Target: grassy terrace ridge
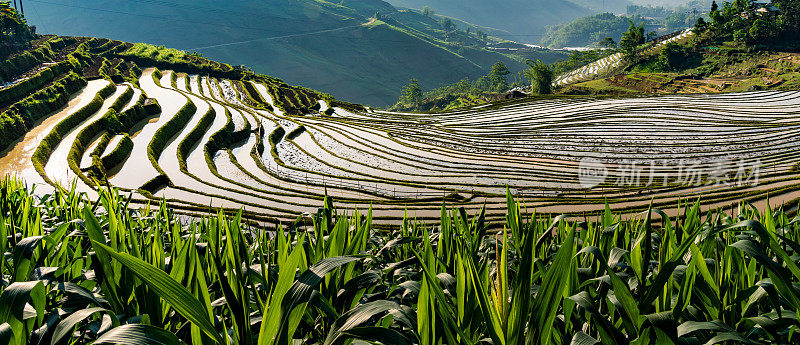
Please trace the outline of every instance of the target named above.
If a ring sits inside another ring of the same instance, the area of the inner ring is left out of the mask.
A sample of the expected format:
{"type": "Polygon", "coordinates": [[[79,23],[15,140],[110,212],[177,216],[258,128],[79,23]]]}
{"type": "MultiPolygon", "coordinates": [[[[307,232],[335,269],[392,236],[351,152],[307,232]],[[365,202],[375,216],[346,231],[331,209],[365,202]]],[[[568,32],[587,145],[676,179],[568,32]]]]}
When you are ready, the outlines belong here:
{"type": "Polygon", "coordinates": [[[8,257],[0,263],[2,308],[29,312],[0,314],[0,328],[7,343],[114,343],[123,337],[141,344],[286,344],[343,343],[355,340],[386,344],[573,343],[630,344],[739,343],[756,344],[795,343],[798,327],[800,269],[795,259],[800,249],[800,221],[781,210],[763,209],[744,204],[729,212],[702,212],[698,203],[681,204],[676,218],[655,207],[630,217],[617,214],[607,205],[599,217],[552,216],[527,212],[509,193],[505,201],[505,218],[489,221],[485,212],[440,206],[440,226],[430,227],[407,217],[403,227],[389,232],[375,228],[371,212],[341,211],[326,197],[309,220],[300,219],[273,228],[247,223],[240,212],[185,218],[165,203],[131,207],[130,199],[115,189],[102,188],[96,201],[74,189],[58,189],[54,194],[36,195],[22,181],[6,176],[0,182],[0,251],[8,257]]]}

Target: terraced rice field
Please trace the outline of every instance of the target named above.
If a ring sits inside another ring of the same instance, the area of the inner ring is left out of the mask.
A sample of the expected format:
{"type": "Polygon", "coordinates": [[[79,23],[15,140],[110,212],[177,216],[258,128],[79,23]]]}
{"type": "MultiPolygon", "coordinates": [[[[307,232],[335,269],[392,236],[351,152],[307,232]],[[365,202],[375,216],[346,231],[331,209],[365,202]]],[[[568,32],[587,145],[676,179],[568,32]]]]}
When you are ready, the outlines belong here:
{"type": "MultiPolygon", "coordinates": [[[[558,76],[553,83],[556,86],[562,86],[593,79],[598,76],[615,70],[623,66],[624,61],[622,52],[614,54],[562,75],[558,76]]],[[[657,42],[640,53],[645,55],[652,54],[657,51],[665,45],[669,43],[675,43],[690,38],[693,34],[692,29],[687,29],[672,37],[657,42]]]]}
{"type": "Polygon", "coordinates": [[[593,212],[602,210],[605,197],[615,209],[639,210],[651,204],[673,210],[680,198],[695,199],[701,196],[706,207],[723,207],[743,199],[762,204],[768,195],[774,203],[788,202],[800,196],[800,185],[794,172],[800,123],[797,119],[800,92],[758,92],[738,94],[693,95],[626,99],[569,99],[493,105],[440,114],[408,114],[369,110],[361,112],[329,107],[321,100],[319,112],[290,117],[272,102],[275,97],[267,86],[248,80],[256,95],[243,90],[232,81],[151,69],[144,70],[137,86],[95,79],[75,95],[68,105],[37,125],[24,139],[2,154],[0,168],[7,174],[17,174],[47,190],[48,184],[76,182],[79,190],[94,196],[91,168],[93,156],[105,163],[105,183],[133,192],[134,203],[164,198],[177,209],[192,213],[214,208],[240,209],[260,221],[292,221],[300,214],[315,213],[325,193],[334,197],[342,209],[372,209],[376,223],[395,224],[406,214],[435,223],[445,200],[477,213],[485,204],[488,220],[505,218],[506,188],[537,212],[593,212]],[[159,102],[162,113],[143,119],[127,133],[101,138],[102,131],[87,140],[77,140],[111,107],[123,112],[147,96],[159,102]],[[41,170],[35,168],[33,153],[56,123],[78,113],[96,96],[103,100],[93,113],[63,135],[41,170]],[[606,166],[608,177],[596,186],[582,184],[580,169],[586,160],[606,166]],[[747,183],[740,183],[741,167],[746,167],[747,183]],[[639,170],[638,183],[629,173],[639,170]]]}

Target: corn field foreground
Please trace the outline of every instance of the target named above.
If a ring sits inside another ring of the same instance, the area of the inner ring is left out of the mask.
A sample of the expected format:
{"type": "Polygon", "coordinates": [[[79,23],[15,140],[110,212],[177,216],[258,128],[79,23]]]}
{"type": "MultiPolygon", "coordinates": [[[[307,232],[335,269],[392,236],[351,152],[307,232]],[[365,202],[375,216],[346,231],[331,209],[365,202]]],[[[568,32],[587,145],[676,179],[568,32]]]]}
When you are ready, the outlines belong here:
{"type": "Polygon", "coordinates": [[[166,206],[129,209],[128,199],[115,190],[100,189],[98,201],[91,202],[81,192],[62,190],[39,198],[19,180],[7,177],[0,182],[0,273],[0,344],[349,344],[359,342],[382,344],[797,344],[800,306],[799,218],[790,219],[785,213],[742,206],[735,215],[700,213],[698,204],[682,205],[678,219],[671,219],[658,209],[625,220],[608,209],[597,221],[530,215],[510,196],[504,230],[489,234],[483,213],[469,216],[464,209],[442,210],[441,225],[431,228],[407,218],[401,229],[391,233],[374,230],[370,213],[340,213],[327,197],[311,223],[262,230],[242,223],[240,214],[195,219],[179,218],[166,206]]]}

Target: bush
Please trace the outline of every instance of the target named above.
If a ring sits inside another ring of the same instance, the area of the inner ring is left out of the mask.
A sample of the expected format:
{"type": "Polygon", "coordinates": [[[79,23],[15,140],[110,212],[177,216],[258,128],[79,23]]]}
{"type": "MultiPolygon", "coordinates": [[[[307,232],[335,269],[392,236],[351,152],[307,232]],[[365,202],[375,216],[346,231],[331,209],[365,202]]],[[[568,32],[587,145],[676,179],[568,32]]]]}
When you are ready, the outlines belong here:
{"type": "Polygon", "coordinates": [[[683,47],[675,43],[668,43],[660,51],[656,60],[656,68],[661,71],[666,72],[676,70],[686,58],[686,52],[683,47]]]}

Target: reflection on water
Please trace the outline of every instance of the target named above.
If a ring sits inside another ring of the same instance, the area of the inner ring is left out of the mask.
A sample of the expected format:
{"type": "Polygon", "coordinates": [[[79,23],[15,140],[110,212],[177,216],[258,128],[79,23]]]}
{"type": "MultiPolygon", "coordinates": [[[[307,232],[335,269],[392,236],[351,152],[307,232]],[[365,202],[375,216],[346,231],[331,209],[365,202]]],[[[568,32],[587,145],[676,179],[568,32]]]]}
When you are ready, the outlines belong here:
{"type": "MultiPolygon", "coordinates": [[[[52,129],[53,127],[67,117],[88,104],[102,88],[106,86],[109,82],[105,80],[94,80],[88,82],[88,85],[71,97],[66,105],[52,114],[36,122],[31,130],[26,133],[24,137],[14,143],[5,151],[0,154],[0,170],[6,175],[16,175],[29,183],[40,185],[45,185],[45,181],[36,171],[33,166],[32,157],[42,140],[52,129]]],[[[53,189],[47,185],[46,187],[39,187],[40,192],[43,188],[48,189],[53,189]]]]}

